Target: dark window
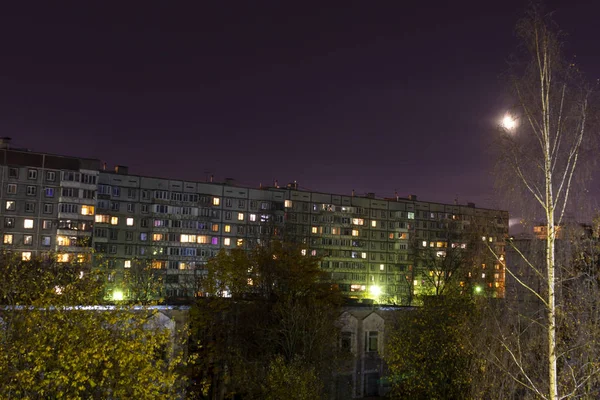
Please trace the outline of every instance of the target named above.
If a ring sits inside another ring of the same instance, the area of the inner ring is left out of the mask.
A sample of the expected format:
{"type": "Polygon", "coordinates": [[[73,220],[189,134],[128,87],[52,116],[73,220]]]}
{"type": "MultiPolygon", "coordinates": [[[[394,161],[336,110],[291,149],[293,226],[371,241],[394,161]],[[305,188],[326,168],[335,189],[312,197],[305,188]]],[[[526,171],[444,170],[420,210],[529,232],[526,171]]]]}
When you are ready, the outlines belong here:
{"type": "Polygon", "coordinates": [[[378,350],[378,332],[376,331],[371,331],[366,333],[366,349],[364,349],[368,352],[377,352],[378,350]]]}

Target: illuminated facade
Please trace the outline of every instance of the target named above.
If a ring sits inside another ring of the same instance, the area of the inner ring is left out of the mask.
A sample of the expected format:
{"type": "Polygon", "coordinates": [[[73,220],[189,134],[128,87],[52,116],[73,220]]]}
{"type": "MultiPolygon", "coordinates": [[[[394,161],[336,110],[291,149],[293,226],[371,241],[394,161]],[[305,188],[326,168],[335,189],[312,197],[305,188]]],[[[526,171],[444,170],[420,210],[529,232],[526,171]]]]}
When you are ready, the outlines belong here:
{"type": "MultiPolygon", "coordinates": [[[[418,260],[417,254],[427,251],[442,257],[449,249],[465,248],[470,240],[465,232],[476,232],[469,227],[477,226],[477,234],[501,256],[504,252],[504,241],[508,231],[508,214],[503,211],[476,208],[472,205],[452,205],[417,201],[416,197],[387,199],[378,199],[373,195],[349,196],[302,191],[293,183],[286,187],[246,188],[227,183],[193,182],[130,175],[126,167],[117,166],[113,171],[104,170],[100,161],[15,150],[0,141],[0,175],[3,248],[18,252],[24,260],[41,253],[56,252],[59,261],[85,261],[93,253],[95,257],[104,259],[117,273],[131,267],[134,262],[145,260],[164,275],[167,296],[182,297],[197,294],[194,282],[203,273],[206,262],[221,249],[241,248],[250,249],[270,237],[300,243],[303,255],[320,257],[322,268],[347,296],[372,299],[384,303],[409,304],[415,293],[427,292],[427,275],[432,273],[426,261],[418,260]]],[[[472,277],[478,289],[492,296],[503,296],[505,270],[497,263],[473,262],[474,268],[472,277]]]]}

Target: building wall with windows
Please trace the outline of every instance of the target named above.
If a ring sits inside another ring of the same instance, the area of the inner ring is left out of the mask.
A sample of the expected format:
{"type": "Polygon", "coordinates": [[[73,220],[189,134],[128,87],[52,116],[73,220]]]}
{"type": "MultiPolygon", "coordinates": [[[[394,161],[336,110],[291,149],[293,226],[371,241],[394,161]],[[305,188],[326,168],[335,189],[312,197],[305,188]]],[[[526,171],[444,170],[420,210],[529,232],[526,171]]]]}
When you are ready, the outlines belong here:
{"type": "MultiPolygon", "coordinates": [[[[407,304],[426,284],[427,266],[417,262],[415,253],[426,250],[442,256],[448,248],[467,247],[466,232],[475,232],[499,255],[504,255],[504,241],[508,231],[508,214],[504,211],[477,208],[473,205],[454,205],[418,201],[414,195],[407,198],[379,199],[373,195],[347,196],[298,190],[294,183],[285,187],[247,188],[228,183],[193,182],[133,175],[122,165],[111,171],[101,168],[101,161],[14,150],[0,149],[2,248],[18,252],[24,260],[39,253],[56,252],[59,261],[86,261],[92,254],[116,272],[115,276],[138,262],[147,262],[163,276],[168,297],[183,297],[197,294],[196,278],[203,273],[206,262],[221,249],[241,248],[248,249],[273,238],[296,242],[305,256],[319,258],[321,267],[347,296],[384,303],[407,304]]],[[[473,277],[490,296],[502,296],[504,288],[504,271],[500,263],[494,263],[493,271],[475,271],[473,277]]]]}

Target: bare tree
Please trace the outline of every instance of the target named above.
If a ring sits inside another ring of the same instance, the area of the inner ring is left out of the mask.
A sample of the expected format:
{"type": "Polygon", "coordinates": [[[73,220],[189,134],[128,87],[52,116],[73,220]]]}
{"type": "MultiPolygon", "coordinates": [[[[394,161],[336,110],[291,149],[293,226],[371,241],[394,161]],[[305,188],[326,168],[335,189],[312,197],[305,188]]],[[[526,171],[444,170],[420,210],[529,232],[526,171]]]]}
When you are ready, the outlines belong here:
{"type": "MultiPolygon", "coordinates": [[[[584,144],[588,137],[592,92],[592,88],[584,83],[576,66],[566,61],[562,54],[563,46],[561,35],[556,29],[549,14],[544,13],[541,7],[533,4],[525,17],[518,23],[517,32],[526,50],[525,63],[514,63],[511,79],[511,87],[517,102],[513,115],[503,125],[503,156],[500,165],[516,179],[525,196],[519,199],[533,199],[534,209],[532,217],[541,219],[545,228],[544,261],[537,263],[516,247],[516,252],[523,261],[544,283],[540,291],[518,277],[509,266],[505,270],[540,301],[545,312],[543,323],[546,339],[545,365],[547,370],[547,381],[533,380],[533,371],[526,371],[516,351],[508,345],[504,347],[520,370],[518,381],[540,397],[554,400],[570,396],[567,392],[559,393],[559,373],[557,359],[569,356],[559,352],[557,341],[557,315],[560,305],[556,297],[562,283],[558,267],[556,245],[558,228],[563,224],[576,183],[577,173],[582,162],[584,144]]],[[[568,389],[560,384],[562,391],[576,391],[580,383],[575,381],[568,389]]],[[[578,375],[573,371],[574,380],[578,375]]]]}

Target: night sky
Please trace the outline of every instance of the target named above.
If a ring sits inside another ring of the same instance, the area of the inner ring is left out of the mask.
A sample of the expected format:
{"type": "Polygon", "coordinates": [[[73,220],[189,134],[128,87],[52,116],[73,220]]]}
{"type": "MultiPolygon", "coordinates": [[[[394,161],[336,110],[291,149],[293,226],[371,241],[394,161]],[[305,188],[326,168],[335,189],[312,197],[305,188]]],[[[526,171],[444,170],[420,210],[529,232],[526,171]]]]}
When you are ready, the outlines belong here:
{"type": "MultiPolygon", "coordinates": [[[[15,145],[37,151],[100,158],[110,165],[128,165],[131,173],[203,181],[212,173],[218,181],[228,176],[247,186],[269,185],[276,178],[280,185],[295,180],[305,189],[346,194],[372,192],[381,197],[416,194],[423,200],[446,202],[474,202],[479,206],[498,207],[492,177],[494,128],[510,101],[505,95],[502,78],[508,58],[517,45],[513,27],[525,8],[525,1],[415,2],[402,1],[314,2],[197,1],[193,2],[39,2],[4,2],[0,11],[0,135],[12,137],[15,145]]],[[[555,1],[548,4],[560,26],[569,33],[570,49],[589,78],[600,78],[599,8],[590,1],[555,1]]]]}

